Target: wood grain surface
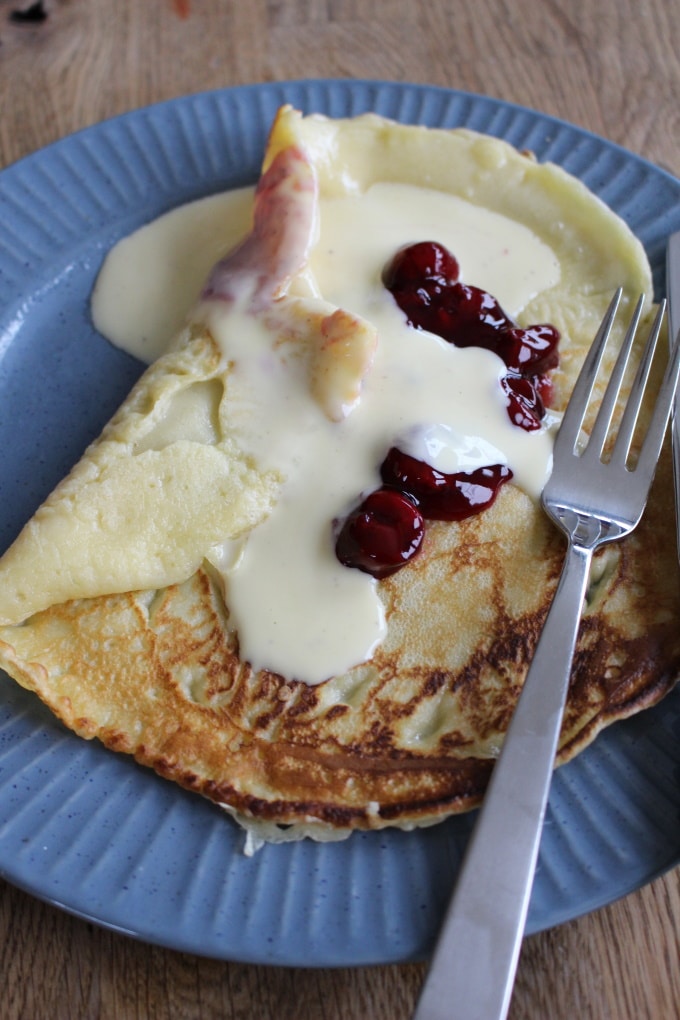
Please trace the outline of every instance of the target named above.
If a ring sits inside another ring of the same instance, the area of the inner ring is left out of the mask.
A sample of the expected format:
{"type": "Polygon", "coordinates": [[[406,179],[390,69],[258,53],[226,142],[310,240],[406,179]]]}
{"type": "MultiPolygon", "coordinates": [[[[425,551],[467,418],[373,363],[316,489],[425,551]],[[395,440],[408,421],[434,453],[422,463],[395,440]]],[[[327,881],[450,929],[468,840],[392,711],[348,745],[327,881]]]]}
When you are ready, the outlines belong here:
{"type": "MultiPolygon", "coordinates": [[[[618,143],[680,176],[680,6],[671,0],[465,0],[43,0],[0,0],[0,168],[64,135],[118,113],[184,94],[244,83],[318,77],[390,79],[448,86],[501,98],[555,115],[618,143]]],[[[327,970],[282,969],[221,963],[147,946],[76,919],[0,881],[0,1019],[49,1020],[98,1017],[107,1020],[208,1020],[401,1020],[410,1016],[425,972],[423,965],[327,970]]],[[[594,914],[524,941],[510,1020],[673,1020],[680,1017],[680,869],[676,869],[633,895],[594,914]]]]}

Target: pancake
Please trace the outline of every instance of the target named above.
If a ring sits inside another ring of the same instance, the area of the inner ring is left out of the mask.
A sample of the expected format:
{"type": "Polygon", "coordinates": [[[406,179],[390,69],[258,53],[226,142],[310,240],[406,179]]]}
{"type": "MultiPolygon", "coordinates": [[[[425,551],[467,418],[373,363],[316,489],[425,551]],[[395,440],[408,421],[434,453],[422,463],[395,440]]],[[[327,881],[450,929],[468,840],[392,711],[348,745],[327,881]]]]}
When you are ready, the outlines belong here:
{"type": "MultiPolygon", "coordinates": [[[[560,366],[553,372],[551,407],[560,412],[615,285],[625,286],[624,306],[652,287],[644,250],[623,223],[575,179],[498,141],[463,130],[446,132],[399,125],[371,115],[337,122],[284,109],[276,120],[265,155],[252,234],[212,274],[200,302],[169,349],[146,372],[116,416],[0,560],[0,665],[17,681],[34,692],[77,734],[133,756],[163,776],[222,805],[259,839],[339,838],[356,829],[428,824],[478,805],[500,747],[561,569],[564,543],[541,511],[535,495],[514,482],[504,485],[489,510],[461,522],[428,522],[422,550],[406,567],[374,584],[384,613],[385,633],[368,658],[312,682],[249,660],[230,600],[223,559],[277,514],[286,490],[285,469],[260,461],[246,443],[233,356],[217,334],[214,311],[237,298],[303,366],[313,399],[330,423],[350,419],[364,398],[381,331],[354,309],[339,308],[309,283],[319,241],[318,203],[366,193],[377,181],[422,187],[449,194],[526,226],[559,259],[559,278],[530,297],[516,316],[522,322],[550,321],[561,331],[560,366]]],[[[676,682],[680,658],[678,573],[665,568],[675,540],[670,460],[660,466],[647,513],[634,535],[601,551],[594,561],[557,760],[565,762],[589,744],[603,727],[658,701],[676,682]]],[[[283,595],[294,591],[293,578],[283,576],[283,595]]]]}

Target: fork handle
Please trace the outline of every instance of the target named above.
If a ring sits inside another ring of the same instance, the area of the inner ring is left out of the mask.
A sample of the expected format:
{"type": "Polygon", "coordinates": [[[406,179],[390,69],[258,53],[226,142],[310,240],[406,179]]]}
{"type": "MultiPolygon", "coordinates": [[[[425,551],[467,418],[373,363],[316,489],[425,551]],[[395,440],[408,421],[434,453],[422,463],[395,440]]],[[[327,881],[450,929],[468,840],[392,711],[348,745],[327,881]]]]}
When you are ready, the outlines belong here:
{"type": "Polygon", "coordinates": [[[550,609],[467,850],[413,1020],[503,1020],[507,1015],[527,914],[541,834],[592,555],[592,550],[570,544],[554,599],[550,609]]]}

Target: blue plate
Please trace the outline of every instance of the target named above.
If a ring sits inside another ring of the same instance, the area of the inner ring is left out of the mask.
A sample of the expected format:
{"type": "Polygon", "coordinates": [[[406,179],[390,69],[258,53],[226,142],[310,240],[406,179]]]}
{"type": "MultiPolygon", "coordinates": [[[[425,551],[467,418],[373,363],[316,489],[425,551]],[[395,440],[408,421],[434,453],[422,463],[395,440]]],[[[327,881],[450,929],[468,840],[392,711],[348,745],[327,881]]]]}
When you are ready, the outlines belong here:
{"type": "MultiPolygon", "coordinates": [[[[402,121],[449,127],[463,125],[507,139],[571,170],[627,220],[646,246],[661,293],[666,236],[680,227],[680,182],[640,158],[556,119],[495,100],[443,89],[377,82],[307,81],[246,87],[195,95],[125,115],[65,139],[3,171],[0,183],[0,548],[5,548],[47,493],[77,459],[140,375],[141,366],[96,335],[89,317],[89,294],[104,254],[119,237],[179,203],[255,180],[269,125],[279,105],[289,102],[304,110],[344,117],[370,110],[402,121]]],[[[249,859],[242,854],[242,834],[218,809],[100,746],[74,737],[31,695],[8,681],[0,683],[0,873],[10,882],[77,915],[153,943],[216,958],[294,966],[346,966],[414,960],[429,954],[474,817],[457,817],[426,831],[356,834],[345,843],[268,846],[249,859]]],[[[656,708],[608,730],[585,753],[557,773],[552,790],[528,924],[531,933],[593,910],[642,885],[680,861],[680,694],[677,690],[656,708]]]]}

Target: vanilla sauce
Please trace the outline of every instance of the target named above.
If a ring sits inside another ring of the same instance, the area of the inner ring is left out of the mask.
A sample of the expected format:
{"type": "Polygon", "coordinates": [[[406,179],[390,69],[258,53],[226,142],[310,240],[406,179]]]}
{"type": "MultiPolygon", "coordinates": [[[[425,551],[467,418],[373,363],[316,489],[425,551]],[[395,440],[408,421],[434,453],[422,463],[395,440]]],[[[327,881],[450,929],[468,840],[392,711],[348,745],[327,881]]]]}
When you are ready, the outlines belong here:
{"type": "MultiPolygon", "coordinates": [[[[320,200],[320,235],[305,273],[294,283],[288,298],[297,314],[338,305],[378,327],[377,351],[357,405],[342,421],[330,421],[312,397],[306,360],[276,340],[264,321],[233,305],[212,301],[199,305],[200,315],[233,365],[227,390],[239,442],[263,468],[275,467],[286,479],[274,512],[245,538],[235,553],[232,542],[206,551],[206,557],[223,576],[226,601],[238,632],[241,655],[253,664],[314,685],[369,658],[385,635],[385,619],[376,581],[366,573],[342,566],[335,557],[332,525],[380,482],[377,469],[392,444],[450,474],[498,462],[512,468],[515,483],[537,499],[551,469],[552,435],[549,428],[530,433],[510,424],[499,382],[506,369],[498,356],[480,348],[459,349],[426,332],[414,332],[381,282],[381,270],[401,245],[435,239],[449,248],[460,262],[461,278],[492,293],[510,316],[517,316],[533,297],[557,283],[561,271],[554,253],[525,226],[448,194],[401,184],[376,184],[364,194],[320,200]]],[[[171,212],[120,243],[108,257],[92,297],[96,328],[119,346],[149,362],[161,353],[194,303],[213,263],[246,233],[252,204],[251,190],[201,200],[171,212]]]]}

